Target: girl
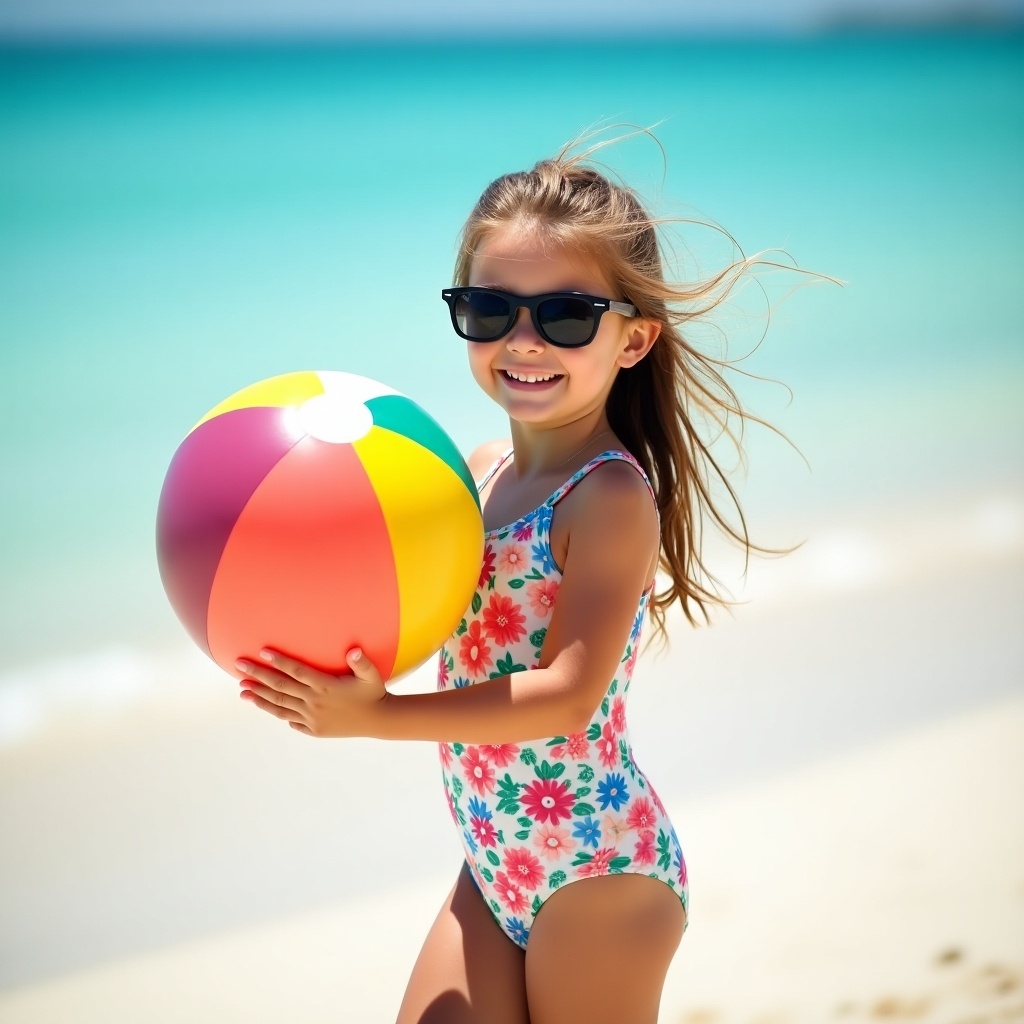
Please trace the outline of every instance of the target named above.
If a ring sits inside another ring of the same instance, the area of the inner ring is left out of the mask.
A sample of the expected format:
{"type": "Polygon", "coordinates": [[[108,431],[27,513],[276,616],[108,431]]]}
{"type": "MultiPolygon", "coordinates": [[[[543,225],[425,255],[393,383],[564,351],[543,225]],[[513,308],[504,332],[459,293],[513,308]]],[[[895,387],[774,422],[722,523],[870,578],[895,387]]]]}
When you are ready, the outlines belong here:
{"type": "Polygon", "coordinates": [[[665,611],[678,600],[691,622],[717,599],[699,556],[697,525],[707,515],[749,549],[744,529],[732,530],[711,499],[709,482],[721,474],[696,430],[695,411],[727,430],[729,416],[743,414],[716,361],[690,346],[679,325],[714,308],[752,261],[738,262],[709,282],[681,289],[664,281],[654,222],[631,191],[600,174],[567,150],[527,172],[508,174],[487,187],[464,227],[453,287],[442,291],[477,383],[509,416],[512,444],[486,444],[469,458],[484,509],[486,545],[477,593],[458,630],[441,651],[436,693],[392,695],[359,649],[347,655],[352,674],[341,681],[272,651],[261,652],[262,665],[242,660],[243,698],[308,735],[438,741],[448,802],[466,855],[461,871],[422,947],[399,1011],[399,1024],[655,1024],[665,976],[686,924],[688,876],[676,833],[653,787],[634,761],[626,721],[626,700],[646,613],[663,632],[665,611]],[[659,567],[665,587],[654,591],[659,567]]]}

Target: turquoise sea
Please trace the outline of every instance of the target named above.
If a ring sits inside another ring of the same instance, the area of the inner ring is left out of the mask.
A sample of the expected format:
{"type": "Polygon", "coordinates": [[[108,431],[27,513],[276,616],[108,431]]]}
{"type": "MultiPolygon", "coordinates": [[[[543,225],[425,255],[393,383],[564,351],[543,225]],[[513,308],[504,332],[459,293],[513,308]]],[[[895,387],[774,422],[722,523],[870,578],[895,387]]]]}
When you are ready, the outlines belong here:
{"type": "MultiPolygon", "coordinates": [[[[105,651],[147,652],[183,642],[157,578],[153,546],[154,511],[163,475],[180,437],[205,410],[242,385],[291,369],[338,368],[382,379],[425,405],[464,449],[505,432],[501,417],[473,387],[438,292],[450,279],[456,233],[477,195],[492,178],[549,154],[583,128],[622,123],[653,125],[664,152],[643,136],[609,148],[601,156],[666,215],[717,221],[749,252],[778,247],[801,266],[843,280],[841,287],[778,271],[743,291],[722,322],[739,355],[763,334],[766,293],[773,312],[764,341],[744,366],[790,387],[742,381],[743,396],[790,435],[812,467],[767,434],[752,437],[748,509],[783,541],[864,509],[940,504],[1022,488],[1024,461],[1024,35],[837,35],[792,39],[509,45],[485,59],[465,48],[429,43],[10,49],[0,51],[0,508],[0,632],[6,657],[0,692],[26,682],[61,675],[105,651]]],[[[676,243],[685,276],[731,255],[722,235],[683,225],[676,243]]]]}

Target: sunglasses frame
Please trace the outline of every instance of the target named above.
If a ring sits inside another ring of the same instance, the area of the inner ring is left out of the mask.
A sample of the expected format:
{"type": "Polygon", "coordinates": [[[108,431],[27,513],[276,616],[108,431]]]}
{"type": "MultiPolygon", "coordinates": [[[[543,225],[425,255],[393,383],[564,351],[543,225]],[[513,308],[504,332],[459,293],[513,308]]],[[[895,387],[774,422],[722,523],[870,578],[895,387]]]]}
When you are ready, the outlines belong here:
{"type": "Polygon", "coordinates": [[[630,318],[637,317],[637,308],[632,304],[573,291],[560,291],[528,296],[519,296],[499,289],[474,286],[455,286],[441,290],[441,296],[448,305],[453,327],[458,335],[468,341],[484,344],[500,340],[508,335],[517,319],[519,308],[529,309],[534,329],[545,342],[561,348],[578,348],[590,344],[595,336],[604,313],[613,312],[630,318]],[[567,298],[584,300],[590,304],[594,317],[591,333],[583,341],[568,343],[551,339],[539,321],[538,313],[539,305],[548,300],[567,298]],[[473,338],[463,332],[458,325],[456,311],[456,300],[468,293],[484,293],[501,297],[509,302],[510,310],[507,322],[503,330],[493,338],[473,338]]]}

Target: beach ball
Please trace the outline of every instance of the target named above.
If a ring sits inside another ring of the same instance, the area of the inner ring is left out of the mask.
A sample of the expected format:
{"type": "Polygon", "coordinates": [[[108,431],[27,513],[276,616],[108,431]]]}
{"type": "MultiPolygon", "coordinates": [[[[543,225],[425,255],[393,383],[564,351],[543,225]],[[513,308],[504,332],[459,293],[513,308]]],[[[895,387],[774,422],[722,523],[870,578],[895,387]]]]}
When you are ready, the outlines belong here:
{"type": "Polygon", "coordinates": [[[473,596],[482,561],[483,525],[476,487],[462,456],[440,425],[411,399],[374,380],[339,371],[306,371],[274,377],[241,390],[216,406],[193,427],[174,454],[160,494],[157,518],[157,554],[162,582],[174,611],[198,646],[233,676],[239,656],[254,658],[265,645],[331,672],[348,672],[343,655],[354,646],[362,647],[386,680],[403,674],[434,654],[457,626],[473,596]]]}

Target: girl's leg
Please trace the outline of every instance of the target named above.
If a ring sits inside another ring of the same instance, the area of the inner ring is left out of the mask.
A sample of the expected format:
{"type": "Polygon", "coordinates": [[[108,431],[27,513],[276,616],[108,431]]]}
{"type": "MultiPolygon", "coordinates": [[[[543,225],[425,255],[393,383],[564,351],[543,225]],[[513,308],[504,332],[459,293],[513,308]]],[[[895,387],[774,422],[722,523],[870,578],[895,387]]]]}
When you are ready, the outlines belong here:
{"type": "Polygon", "coordinates": [[[398,1016],[397,1024],[529,1024],[524,977],[524,953],[497,925],[471,877],[468,867],[464,863],[459,877],[430,930],[412,972],[398,1016]]]}
{"type": "Polygon", "coordinates": [[[526,952],[526,983],[531,1024],[564,1024],[569,1021],[585,1021],[589,1024],[656,1024],[665,976],[684,929],[685,913],[677,895],[664,882],[641,875],[612,875],[575,881],[554,893],[541,908],[531,930],[526,952]]]}

